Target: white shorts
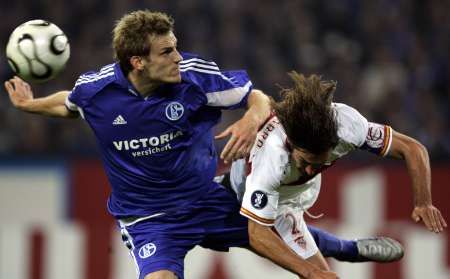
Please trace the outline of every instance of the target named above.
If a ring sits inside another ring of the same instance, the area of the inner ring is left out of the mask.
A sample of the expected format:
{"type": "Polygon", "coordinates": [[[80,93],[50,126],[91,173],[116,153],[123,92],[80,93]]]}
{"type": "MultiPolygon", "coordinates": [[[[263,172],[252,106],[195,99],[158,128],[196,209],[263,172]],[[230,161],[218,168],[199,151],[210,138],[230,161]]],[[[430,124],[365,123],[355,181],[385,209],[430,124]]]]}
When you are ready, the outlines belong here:
{"type": "Polygon", "coordinates": [[[303,211],[291,209],[287,207],[279,210],[277,217],[275,221],[275,228],[278,233],[287,245],[294,251],[304,259],[306,259],[314,255],[318,252],[318,248],[311,234],[308,229],[306,224],[303,218],[303,211]]]}

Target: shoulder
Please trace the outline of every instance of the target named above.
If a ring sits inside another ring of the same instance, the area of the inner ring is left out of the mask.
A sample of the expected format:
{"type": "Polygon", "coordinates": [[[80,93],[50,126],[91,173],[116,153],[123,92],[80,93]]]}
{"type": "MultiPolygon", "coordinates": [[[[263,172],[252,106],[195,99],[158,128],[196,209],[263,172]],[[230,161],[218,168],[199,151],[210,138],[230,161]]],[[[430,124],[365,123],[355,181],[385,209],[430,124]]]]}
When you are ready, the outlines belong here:
{"type": "Polygon", "coordinates": [[[81,74],[75,83],[73,91],[77,90],[81,90],[87,94],[95,94],[109,84],[116,80],[116,64],[108,64],[96,71],[91,71],[81,74]]]}
{"type": "Polygon", "coordinates": [[[218,64],[212,60],[202,57],[199,55],[191,53],[182,52],[181,54],[183,58],[183,60],[179,62],[181,72],[184,73],[191,73],[196,72],[200,74],[202,73],[205,74],[210,74],[215,72],[216,71],[220,70],[218,64]]]}
{"type": "Polygon", "coordinates": [[[247,98],[252,88],[252,84],[246,71],[242,70],[232,71],[221,71],[219,67],[214,61],[205,59],[193,54],[183,53],[183,61],[180,62],[180,69],[183,83],[192,86],[194,92],[199,94],[208,106],[224,109],[231,109],[244,107],[247,101],[247,98]]]}
{"type": "Polygon", "coordinates": [[[263,124],[262,128],[258,131],[256,140],[255,144],[256,150],[262,148],[266,148],[284,147],[286,139],[286,134],[283,127],[278,119],[275,115],[271,115],[271,117],[263,124]]]}
{"type": "Polygon", "coordinates": [[[248,84],[250,84],[246,86],[250,88],[251,82],[246,71],[242,70],[222,71],[215,61],[203,58],[198,55],[189,53],[182,53],[183,60],[179,63],[182,79],[184,82],[196,85],[202,89],[206,93],[239,87],[248,84]]]}
{"type": "Polygon", "coordinates": [[[250,159],[252,162],[252,169],[263,173],[268,174],[277,180],[281,178],[285,166],[288,162],[290,153],[286,145],[286,135],[281,125],[275,116],[268,121],[258,133],[256,141],[250,155],[250,159]]]}
{"type": "Polygon", "coordinates": [[[338,135],[341,140],[351,143],[357,146],[359,146],[363,144],[367,134],[368,126],[368,122],[366,118],[362,115],[354,108],[345,104],[341,103],[333,103],[332,105],[336,112],[336,117],[338,124],[338,135]]]}
{"type": "Polygon", "coordinates": [[[219,66],[214,61],[207,59],[203,58],[198,55],[190,53],[186,53],[182,53],[183,60],[179,64],[182,77],[183,81],[199,85],[202,85],[206,80],[216,76],[220,76],[221,74],[219,66]]]}

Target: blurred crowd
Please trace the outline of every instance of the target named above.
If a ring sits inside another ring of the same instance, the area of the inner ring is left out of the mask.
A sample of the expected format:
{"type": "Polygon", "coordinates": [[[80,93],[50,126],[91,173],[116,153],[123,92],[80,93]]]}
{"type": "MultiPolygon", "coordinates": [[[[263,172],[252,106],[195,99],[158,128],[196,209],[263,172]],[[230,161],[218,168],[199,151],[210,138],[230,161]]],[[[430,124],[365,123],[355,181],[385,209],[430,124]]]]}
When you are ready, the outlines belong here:
{"type": "MultiPolygon", "coordinates": [[[[450,1],[432,0],[425,1],[397,0],[364,1],[360,0],[327,1],[323,0],[227,0],[137,1],[63,0],[17,0],[0,2],[0,42],[5,47],[10,34],[17,25],[28,20],[40,18],[53,22],[62,28],[68,36],[71,44],[71,57],[65,71],[53,81],[33,86],[36,96],[43,96],[61,89],[70,89],[80,73],[97,68],[112,61],[111,31],[116,20],[129,11],[145,8],[167,12],[173,16],[180,50],[198,53],[206,58],[215,60],[222,69],[246,68],[256,87],[275,97],[280,88],[290,85],[286,73],[292,69],[307,74],[316,73],[338,82],[335,100],[355,107],[371,121],[390,124],[394,129],[417,138],[429,149],[433,160],[450,160],[450,19],[450,1]]],[[[0,97],[0,156],[89,156],[96,152],[95,139],[86,124],[79,120],[63,120],[38,117],[20,112],[12,107],[2,86],[0,97]]],[[[0,53],[0,79],[5,80],[12,76],[3,49],[0,53]]],[[[225,121],[236,119],[234,114],[226,114],[225,121]]]]}

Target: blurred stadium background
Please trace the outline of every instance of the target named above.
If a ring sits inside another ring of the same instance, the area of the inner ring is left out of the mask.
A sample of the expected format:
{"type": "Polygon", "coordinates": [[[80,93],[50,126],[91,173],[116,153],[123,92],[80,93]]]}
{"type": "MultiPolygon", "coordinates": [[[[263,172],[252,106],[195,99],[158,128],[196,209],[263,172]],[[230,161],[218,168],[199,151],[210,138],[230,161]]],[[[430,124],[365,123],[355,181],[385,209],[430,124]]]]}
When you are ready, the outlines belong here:
{"type": "MultiPolygon", "coordinates": [[[[31,19],[41,18],[54,22],[64,30],[69,37],[72,55],[65,71],[54,81],[33,87],[37,97],[61,89],[71,88],[80,73],[111,62],[110,34],[115,20],[128,11],[145,8],[167,12],[176,19],[176,31],[180,50],[201,53],[204,57],[213,59],[224,69],[246,68],[256,86],[272,96],[287,82],[285,73],[293,69],[307,74],[316,73],[339,82],[335,100],[355,107],[370,120],[389,124],[395,129],[419,139],[429,150],[432,163],[434,201],[449,222],[450,135],[450,2],[438,0],[420,1],[396,0],[369,1],[349,0],[336,1],[292,0],[266,1],[247,0],[119,1],[82,0],[72,1],[15,0],[0,2],[0,42],[5,47],[9,35],[17,25],[31,19]]],[[[134,268],[114,229],[114,222],[106,213],[106,199],[109,189],[98,156],[93,135],[82,120],[57,120],[25,114],[13,109],[3,88],[0,102],[0,279],[109,279],[134,278],[134,268]]],[[[387,265],[338,263],[330,260],[332,267],[345,279],[380,278],[391,279],[450,278],[450,242],[448,230],[440,235],[431,234],[409,220],[412,202],[410,186],[405,167],[397,162],[379,160],[361,152],[339,162],[324,174],[323,189],[317,205],[312,209],[316,213],[324,212],[326,216],[313,223],[346,237],[385,234],[398,238],[406,247],[406,255],[401,262],[387,265]]],[[[237,249],[226,255],[197,249],[188,256],[186,263],[186,279],[296,278],[248,252],[237,249]]],[[[3,49],[0,53],[0,79],[5,80],[12,76],[3,49]]],[[[240,111],[224,114],[224,122],[218,130],[239,117],[240,111]]]]}

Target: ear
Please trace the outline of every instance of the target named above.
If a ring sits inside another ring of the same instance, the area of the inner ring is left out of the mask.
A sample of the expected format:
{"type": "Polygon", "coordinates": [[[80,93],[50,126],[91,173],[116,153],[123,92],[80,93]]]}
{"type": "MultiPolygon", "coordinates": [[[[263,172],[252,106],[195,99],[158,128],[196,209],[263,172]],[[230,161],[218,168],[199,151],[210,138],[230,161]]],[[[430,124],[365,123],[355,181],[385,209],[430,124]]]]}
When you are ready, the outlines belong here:
{"type": "Polygon", "coordinates": [[[133,69],[135,69],[139,71],[142,71],[144,69],[144,65],[143,60],[141,56],[132,56],[130,59],[130,63],[133,67],[133,69]]]}

